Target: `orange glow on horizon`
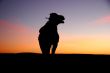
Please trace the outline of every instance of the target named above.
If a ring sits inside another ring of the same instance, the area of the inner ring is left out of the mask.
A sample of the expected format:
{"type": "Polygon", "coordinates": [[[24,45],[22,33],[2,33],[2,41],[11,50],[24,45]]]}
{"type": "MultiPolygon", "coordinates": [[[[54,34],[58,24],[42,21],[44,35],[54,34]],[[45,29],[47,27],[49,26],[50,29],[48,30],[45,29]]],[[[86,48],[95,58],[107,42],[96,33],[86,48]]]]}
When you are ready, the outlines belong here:
{"type": "MultiPolygon", "coordinates": [[[[56,54],[60,54],[58,53],[63,54],[110,54],[110,40],[109,36],[101,36],[101,34],[99,38],[99,36],[80,36],[82,35],[78,36],[64,37],[61,38],[58,46],[56,52],[56,54]]],[[[33,36],[29,36],[26,40],[26,38],[21,37],[23,38],[19,38],[23,40],[21,42],[19,39],[14,42],[14,39],[12,43],[7,42],[7,43],[5,42],[1,44],[3,45],[0,45],[1,48],[4,48],[0,50],[0,53],[15,53],[26,52],[41,53],[41,52],[37,38],[37,36],[36,38],[33,34],[33,36]],[[32,39],[27,39],[29,38],[30,38],[32,39]]],[[[30,35],[29,33],[28,35],[30,35]]]]}
{"type": "MultiPolygon", "coordinates": [[[[21,25],[15,26],[13,25],[18,23],[11,23],[7,24],[9,23],[6,21],[2,21],[2,27],[7,30],[4,30],[3,37],[1,34],[0,42],[1,40],[0,45],[0,53],[15,53],[26,52],[41,53],[41,52],[38,41],[38,33],[35,33],[37,32],[31,30],[32,28],[25,26],[21,25]],[[8,27],[9,26],[12,28],[9,29],[8,27]],[[21,27],[25,27],[25,29],[23,28],[21,27]],[[15,28],[20,27],[17,29],[15,28]],[[3,25],[4,24],[5,24],[5,26],[3,25]],[[10,30],[10,32],[8,31],[9,30],[10,30]],[[8,25],[7,27],[6,24],[7,25],[8,25]],[[10,26],[12,26],[14,27],[12,27],[10,26]]],[[[74,34],[70,35],[64,35],[62,34],[60,39],[59,44],[57,48],[56,53],[67,54],[110,54],[110,43],[109,45],[110,41],[110,35],[106,34],[98,35],[97,34],[91,35],[78,35],[74,34]]]]}
{"type": "Polygon", "coordinates": [[[110,40],[109,36],[99,36],[101,37],[97,36],[91,37],[87,36],[89,37],[79,36],[81,37],[75,37],[70,39],[62,40],[59,44],[59,46],[57,50],[57,53],[66,53],[75,54],[73,53],[82,54],[110,54],[110,47],[109,42],[110,44],[110,40]]]}
{"type": "MultiPolygon", "coordinates": [[[[64,38],[60,39],[60,41],[56,51],[57,55],[58,53],[65,54],[110,54],[110,44],[109,46],[110,41],[109,37],[104,36],[102,37],[97,37],[99,36],[95,37],[89,37],[79,36],[81,37],[76,36],[78,37],[64,38]]],[[[6,53],[4,52],[9,53],[15,53],[24,52],[28,52],[41,53],[41,51],[39,47],[39,44],[37,38],[35,39],[36,38],[32,38],[31,41],[18,41],[15,43],[10,43],[10,45],[8,41],[6,44],[6,41],[4,45],[3,42],[1,48],[4,48],[0,50],[1,53],[6,53]]],[[[31,35],[30,37],[32,37],[31,35]]]]}

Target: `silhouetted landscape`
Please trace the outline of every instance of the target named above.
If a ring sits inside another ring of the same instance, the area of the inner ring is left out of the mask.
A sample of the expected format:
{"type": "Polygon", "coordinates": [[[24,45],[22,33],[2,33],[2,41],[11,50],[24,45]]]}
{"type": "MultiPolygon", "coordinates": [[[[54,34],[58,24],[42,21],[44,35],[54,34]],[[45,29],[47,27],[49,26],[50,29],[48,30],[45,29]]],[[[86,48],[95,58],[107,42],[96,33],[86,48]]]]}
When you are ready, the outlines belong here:
{"type": "Polygon", "coordinates": [[[11,65],[16,64],[14,65],[19,64],[26,64],[30,65],[28,64],[35,65],[63,65],[61,64],[68,65],[97,65],[101,64],[100,65],[104,64],[105,65],[109,65],[110,63],[110,55],[99,55],[83,54],[62,54],[48,55],[44,55],[36,53],[19,53],[15,54],[11,53],[1,53],[0,56],[0,64],[9,64],[11,65]]]}

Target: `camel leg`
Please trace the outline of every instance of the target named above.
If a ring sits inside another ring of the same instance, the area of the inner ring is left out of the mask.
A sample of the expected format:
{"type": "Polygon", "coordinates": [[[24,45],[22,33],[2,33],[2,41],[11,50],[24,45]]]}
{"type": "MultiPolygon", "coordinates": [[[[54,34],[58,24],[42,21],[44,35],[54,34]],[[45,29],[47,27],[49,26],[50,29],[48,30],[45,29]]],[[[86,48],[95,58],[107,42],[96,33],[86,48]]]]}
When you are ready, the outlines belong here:
{"type": "Polygon", "coordinates": [[[52,50],[52,54],[55,54],[56,49],[58,45],[59,44],[54,44],[52,50]]]}
{"type": "Polygon", "coordinates": [[[39,41],[40,49],[41,47],[42,54],[50,54],[50,50],[51,44],[50,44],[46,42],[39,41]]]}

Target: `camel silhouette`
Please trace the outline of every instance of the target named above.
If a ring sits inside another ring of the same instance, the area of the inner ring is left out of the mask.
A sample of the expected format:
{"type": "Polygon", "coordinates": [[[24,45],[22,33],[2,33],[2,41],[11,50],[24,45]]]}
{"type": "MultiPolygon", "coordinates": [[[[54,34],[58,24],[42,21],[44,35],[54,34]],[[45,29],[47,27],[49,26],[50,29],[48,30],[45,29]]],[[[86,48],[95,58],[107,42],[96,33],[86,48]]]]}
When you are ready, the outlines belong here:
{"type": "Polygon", "coordinates": [[[42,52],[42,54],[50,54],[50,49],[52,52],[52,54],[55,54],[56,49],[58,45],[59,39],[59,35],[57,29],[57,25],[61,23],[64,23],[65,18],[63,17],[65,16],[59,15],[56,13],[50,13],[50,17],[47,19],[49,19],[46,24],[42,27],[40,28],[39,33],[40,33],[38,38],[40,47],[42,52]]]}

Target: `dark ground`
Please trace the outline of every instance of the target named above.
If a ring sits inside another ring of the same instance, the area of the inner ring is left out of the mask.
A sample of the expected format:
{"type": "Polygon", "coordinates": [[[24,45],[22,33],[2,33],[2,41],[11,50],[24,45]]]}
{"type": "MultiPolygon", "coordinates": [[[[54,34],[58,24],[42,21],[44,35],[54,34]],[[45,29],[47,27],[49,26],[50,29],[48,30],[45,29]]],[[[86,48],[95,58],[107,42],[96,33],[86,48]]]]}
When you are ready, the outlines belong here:
{"type": "Polygon", "coordinates": [[[25,64],[38,65],[100,65],[98,64],[103,65],[110,65],[110,55],[99,55],[83,54],[63,54],[49,55],[45,55],[34,53],[23,53],[13,54],[9,54],[3,53],[5,54],[0,54],[0,66],[1,64],[3,65],[7,65],[5,64],[9,65],[9,64],[11,65],[16,64],[14,65],[18,64],[22,64],[20,65],[24,64],[25,66],[25,64]]]}

